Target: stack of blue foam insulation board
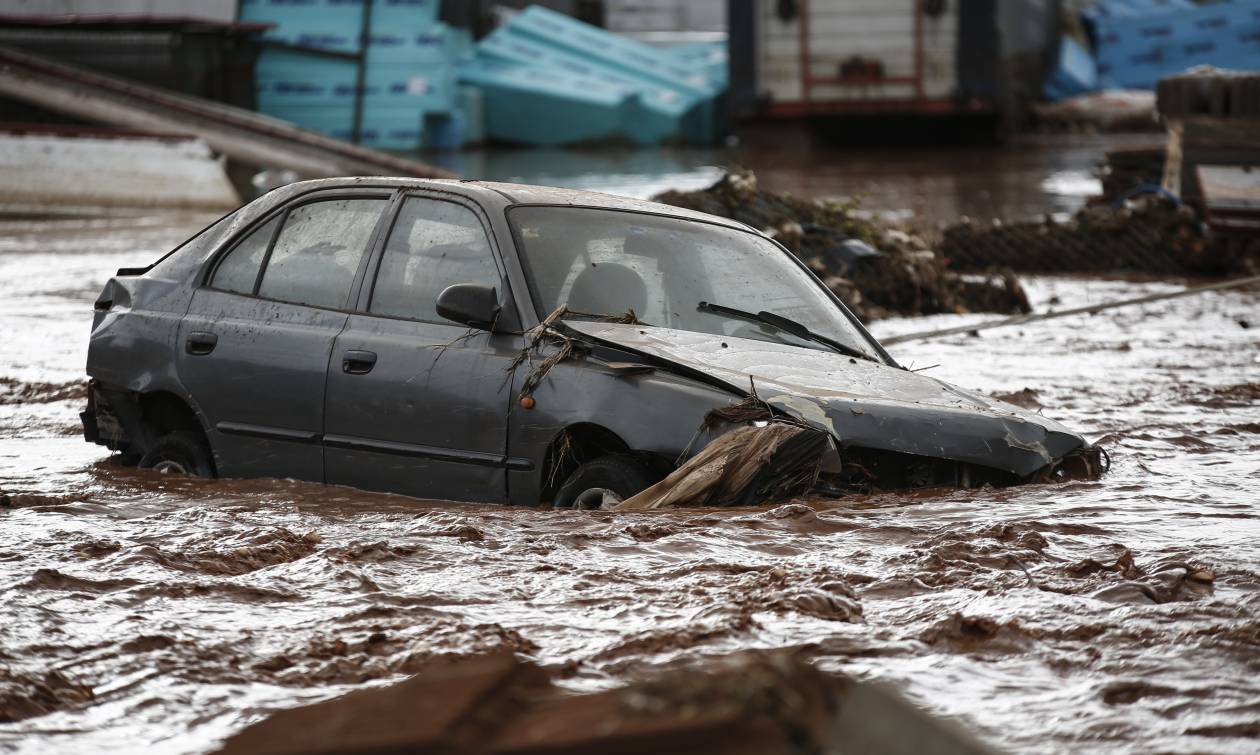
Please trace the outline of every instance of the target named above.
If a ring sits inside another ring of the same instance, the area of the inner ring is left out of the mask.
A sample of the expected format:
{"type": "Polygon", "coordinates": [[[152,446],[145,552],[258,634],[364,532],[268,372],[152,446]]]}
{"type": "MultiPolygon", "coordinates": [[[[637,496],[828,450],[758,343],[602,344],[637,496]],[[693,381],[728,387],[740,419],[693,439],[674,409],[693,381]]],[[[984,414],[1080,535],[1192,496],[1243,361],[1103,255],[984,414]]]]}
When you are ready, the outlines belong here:
{"type": "Polygon", "coordinates": [[[261,112],[341,139],[352,139],[357,85],[363,65],[359,141],[368,147],[410,151],[426,146],[457,146],[463,141],[465,113],[457,86],[456,66],[461,56],[471,56],[471,36],[438,20],[439,0],[371,0],[368,34],[363,34],[366,0],[240,0],[241,20],[275,24],[265,38],[282,44],[265,49],[256,67],[257,103],[261,112]]]}
{"type": "Polygon", "coordinates": [[[1260,0],[1236,1],[1176,8],[1150,15],[1098,17],[1094,21],[1094,38],[1100,85],[1105,88],[1131,88],[1152,89],[1159,79],[1201,64],[1209,64],[1221,68],[1260,69],[1260,0]]]}
{"type": "Polygon", "coordinates": [[[664,49],[605,31],[540,6],[532,6],[515,15],[476,45],[476,57],[459,65],[459,80],[479,90],[485,137],[497,141],[538,145],[551,145],[619,141],[641,144],[677,143],[710,144],[725,136],[722,103],[726,86],[725,44],[664,49]]]}
{"type": "Polygon", "coordinates": [[[1052,100],[1098,89],[1153,89],[1160,79],[1199,65],[1236,69],[1260,69],[1260,0],[1221,0],[1199,3],[1188,0],[1097,0],[1080,11],[1091,50],[1066,37],[1061,48],[1058,65],[1046,81],[1045,94],[1052,100]]]}

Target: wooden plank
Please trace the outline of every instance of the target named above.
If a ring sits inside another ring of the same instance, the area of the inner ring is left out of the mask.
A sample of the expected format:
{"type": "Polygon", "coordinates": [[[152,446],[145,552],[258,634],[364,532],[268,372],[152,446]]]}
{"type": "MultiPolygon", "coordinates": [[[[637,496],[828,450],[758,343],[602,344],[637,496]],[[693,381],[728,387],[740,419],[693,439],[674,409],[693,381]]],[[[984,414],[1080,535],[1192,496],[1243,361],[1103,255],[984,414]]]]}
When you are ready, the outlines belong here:
{"type": "Polygon", "coordinates": [[[1201,165],[1197,169],[1199,179],[1205,202],[1210,205],[1217,204],[1226,206],[1260,208],[1260,169],[1237,166],[1201,165]]]}
{"type": "Polygon", "coordinates": [[[1182,149],[1183,124],[1181,119],[1169,118],[1166,124],[1168,136],[1162,184],[1163,188],[1175,195],[1180,195],[1183,154],[1182,149]]]}

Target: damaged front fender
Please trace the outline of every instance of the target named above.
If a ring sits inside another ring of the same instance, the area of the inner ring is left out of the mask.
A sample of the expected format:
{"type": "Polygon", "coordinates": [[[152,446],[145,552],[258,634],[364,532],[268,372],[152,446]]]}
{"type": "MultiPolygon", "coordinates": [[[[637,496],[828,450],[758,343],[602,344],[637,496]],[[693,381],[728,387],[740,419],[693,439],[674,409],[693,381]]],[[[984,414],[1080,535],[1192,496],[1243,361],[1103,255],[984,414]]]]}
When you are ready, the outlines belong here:
{"type": "Polygon", "coordinates": [[[955,462],[997,472],[1015,482],[1033,479],[1059,467],[1062,459],[1090,448],[1084,437],[1041,415],[952,386],[944,382],[888,364],[856,359],[830,352],[771,342],[613,323],[570,322],[569,326],[589,337],[696,372],[758,398],[781,413],[831,434],[844,451],[859,450],[955,462]]]}
{"type": "Polygon", "coordinates": [[[1031,476],[1068,454],[1087,445],[1082,437],[1048,423],[1035,422],[1019,416],[887,401],[834,398],[827,399],[787,394],[761,397],[771,406],[833,435],[842,445],[957,461],[1000,470],[1022,478],[1031,476]]]}

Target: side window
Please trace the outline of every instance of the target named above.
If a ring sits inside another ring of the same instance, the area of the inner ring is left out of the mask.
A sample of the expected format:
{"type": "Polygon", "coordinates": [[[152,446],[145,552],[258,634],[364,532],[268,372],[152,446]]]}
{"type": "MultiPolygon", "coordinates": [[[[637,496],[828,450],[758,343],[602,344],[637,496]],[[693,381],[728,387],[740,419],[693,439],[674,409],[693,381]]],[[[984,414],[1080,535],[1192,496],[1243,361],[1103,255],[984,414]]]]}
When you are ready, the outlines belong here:
{"type": "Polygon", "coordinates": [[[443,324],[451,324],[436,313],[436,298],[450,285],[465,283],[499,286],[500,278],[485,231],[472,211],[455,203],[415,197],[405,199],[387,242],[372,294],[369,312],[443,324]]]}
{"type": "Polygon", "coordinates": [[[222,290],[245,294],[252,294],[264,256],[279,221],[278,216],[255,230],[239,242],[220,262],[214,273],[210,286],[222,290]]]}
{"type": "Polygon", "coordinates": [[[259,296],[301,304],[331,308],[344,308],[356,272],[378,218],[387,203],[386,199],[338,199],[314,202],[300,206],[289,212],[268,259],[258,292],[259,296]]]}

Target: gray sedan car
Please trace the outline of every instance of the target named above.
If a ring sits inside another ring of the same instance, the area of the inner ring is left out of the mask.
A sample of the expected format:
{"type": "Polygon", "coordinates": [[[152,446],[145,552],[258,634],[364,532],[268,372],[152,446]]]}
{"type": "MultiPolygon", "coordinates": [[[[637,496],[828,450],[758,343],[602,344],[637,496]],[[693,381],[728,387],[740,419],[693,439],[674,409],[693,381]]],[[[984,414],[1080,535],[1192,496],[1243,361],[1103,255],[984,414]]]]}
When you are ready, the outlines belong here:
{"type": "Polygon", "coordinates": [[[1096,454],[1081,436],[1044,417],[902,369],[795,256],[761,233],[730,220],[643,201],[569,190],[481,182],[356,178],[301,182],[278,189],[221,219],[149,267],[118,270],[96,301],[87,368],[91,381],[84,435],[143,467],[208,476],[295,478],[438,499],[570,506],[595,489],[626,497],[656,482],[722,431],[713,415],[754,396],[772,413],[830,432],[840,459],[831,476],[832,488],[859,489],[1019,483],[1093,470],[1096,454]]]}

